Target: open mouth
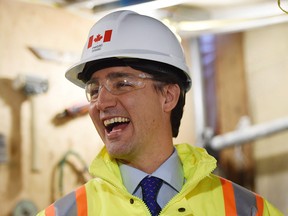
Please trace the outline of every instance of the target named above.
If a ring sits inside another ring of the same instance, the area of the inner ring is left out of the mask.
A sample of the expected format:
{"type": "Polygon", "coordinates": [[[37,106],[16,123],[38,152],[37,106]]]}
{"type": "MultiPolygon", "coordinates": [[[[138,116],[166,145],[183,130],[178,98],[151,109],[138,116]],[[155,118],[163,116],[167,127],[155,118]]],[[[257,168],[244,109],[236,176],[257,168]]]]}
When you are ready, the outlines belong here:
{"type": "Polygon", "coordinates": [[[104,125],[107,132],[110,133],[114,130],[114,131],[117,130],[121,130],[125,128],[130,122],[131,121],[127,118],[121,117],[114,117],[116,118],[112,118],[104,121],[104,125]]]}

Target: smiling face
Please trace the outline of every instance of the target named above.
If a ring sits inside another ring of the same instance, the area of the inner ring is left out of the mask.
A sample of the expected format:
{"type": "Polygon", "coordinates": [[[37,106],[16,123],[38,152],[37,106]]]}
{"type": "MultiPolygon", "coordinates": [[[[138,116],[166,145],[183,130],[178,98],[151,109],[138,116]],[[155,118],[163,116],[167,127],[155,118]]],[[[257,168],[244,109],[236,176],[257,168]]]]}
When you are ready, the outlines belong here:
{"type": "MultiPolygon", "coordinates": [[[[168,103],[167,101],[171,100],[171,93],[169,93],[170,87],[165,88],[166,90],[161,93],[155,90],[154,81],[150,79],[143,79],[144,84],[141,88],[116,95],[108,91],[106,87],[101,87],[97,99],[91,102],[89,112],[91,118],[110,155],[111,156],[129,163],[133,163],[133,161],[145,161],[145,158],[150,157],[157,156],[161,158],[161,155],[171,154],[173,149],[170,120],[171,111],[178,102],[168,103]]],[[[91,80],[96,79],[102,84],[107,78],[115,74],[124,72],[128,74],[138,75],[144,72],[127,67],[113,67],[100,70],[92,75],[91,80]]]]}

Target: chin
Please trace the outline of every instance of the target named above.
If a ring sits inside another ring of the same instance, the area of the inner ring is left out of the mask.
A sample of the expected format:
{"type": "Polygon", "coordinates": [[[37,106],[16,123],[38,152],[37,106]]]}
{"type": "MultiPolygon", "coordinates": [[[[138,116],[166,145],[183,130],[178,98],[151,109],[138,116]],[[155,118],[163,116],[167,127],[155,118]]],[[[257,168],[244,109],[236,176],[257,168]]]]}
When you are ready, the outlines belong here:
{"type": "Polygon", "coordinates": [[[116,147],[112,148],[106,147],[109,155],[113,158],[118,159],[124,160],[129,158],[129,151],[127,149],[119,148],[114,148],[116,147]]]}

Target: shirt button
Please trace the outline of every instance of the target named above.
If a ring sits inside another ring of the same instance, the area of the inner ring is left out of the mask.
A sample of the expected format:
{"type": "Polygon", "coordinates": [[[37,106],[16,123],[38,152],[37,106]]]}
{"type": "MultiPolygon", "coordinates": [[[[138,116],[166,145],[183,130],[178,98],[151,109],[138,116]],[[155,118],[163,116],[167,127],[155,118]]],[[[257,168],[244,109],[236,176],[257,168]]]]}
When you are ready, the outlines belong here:
{"type": "Polygon", "coordinates": [[[134,204],[134,199],[131,198],[130,200],[130,204],[134,204]]]}
{"type": "Polygon", "coordinates": [[[186,210],[186,209],[182,207],[177,210],[180,212],[185,212],[186,210]]]}

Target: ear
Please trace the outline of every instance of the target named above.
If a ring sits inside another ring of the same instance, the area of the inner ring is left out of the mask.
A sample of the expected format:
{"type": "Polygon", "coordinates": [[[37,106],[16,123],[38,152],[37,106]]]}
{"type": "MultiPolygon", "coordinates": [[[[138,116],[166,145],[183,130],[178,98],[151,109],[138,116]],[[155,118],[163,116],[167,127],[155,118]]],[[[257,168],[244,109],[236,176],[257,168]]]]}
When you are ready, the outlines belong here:
{"type": "Polygon", "coordinates": [[[165,101],[163,105],[163,109],[164,111],[169,112],[173,110],[177,104],[180,94],[180,87],[176,84],[167,84],[169,85],[165,86],[164,91],[165,101]]]}

